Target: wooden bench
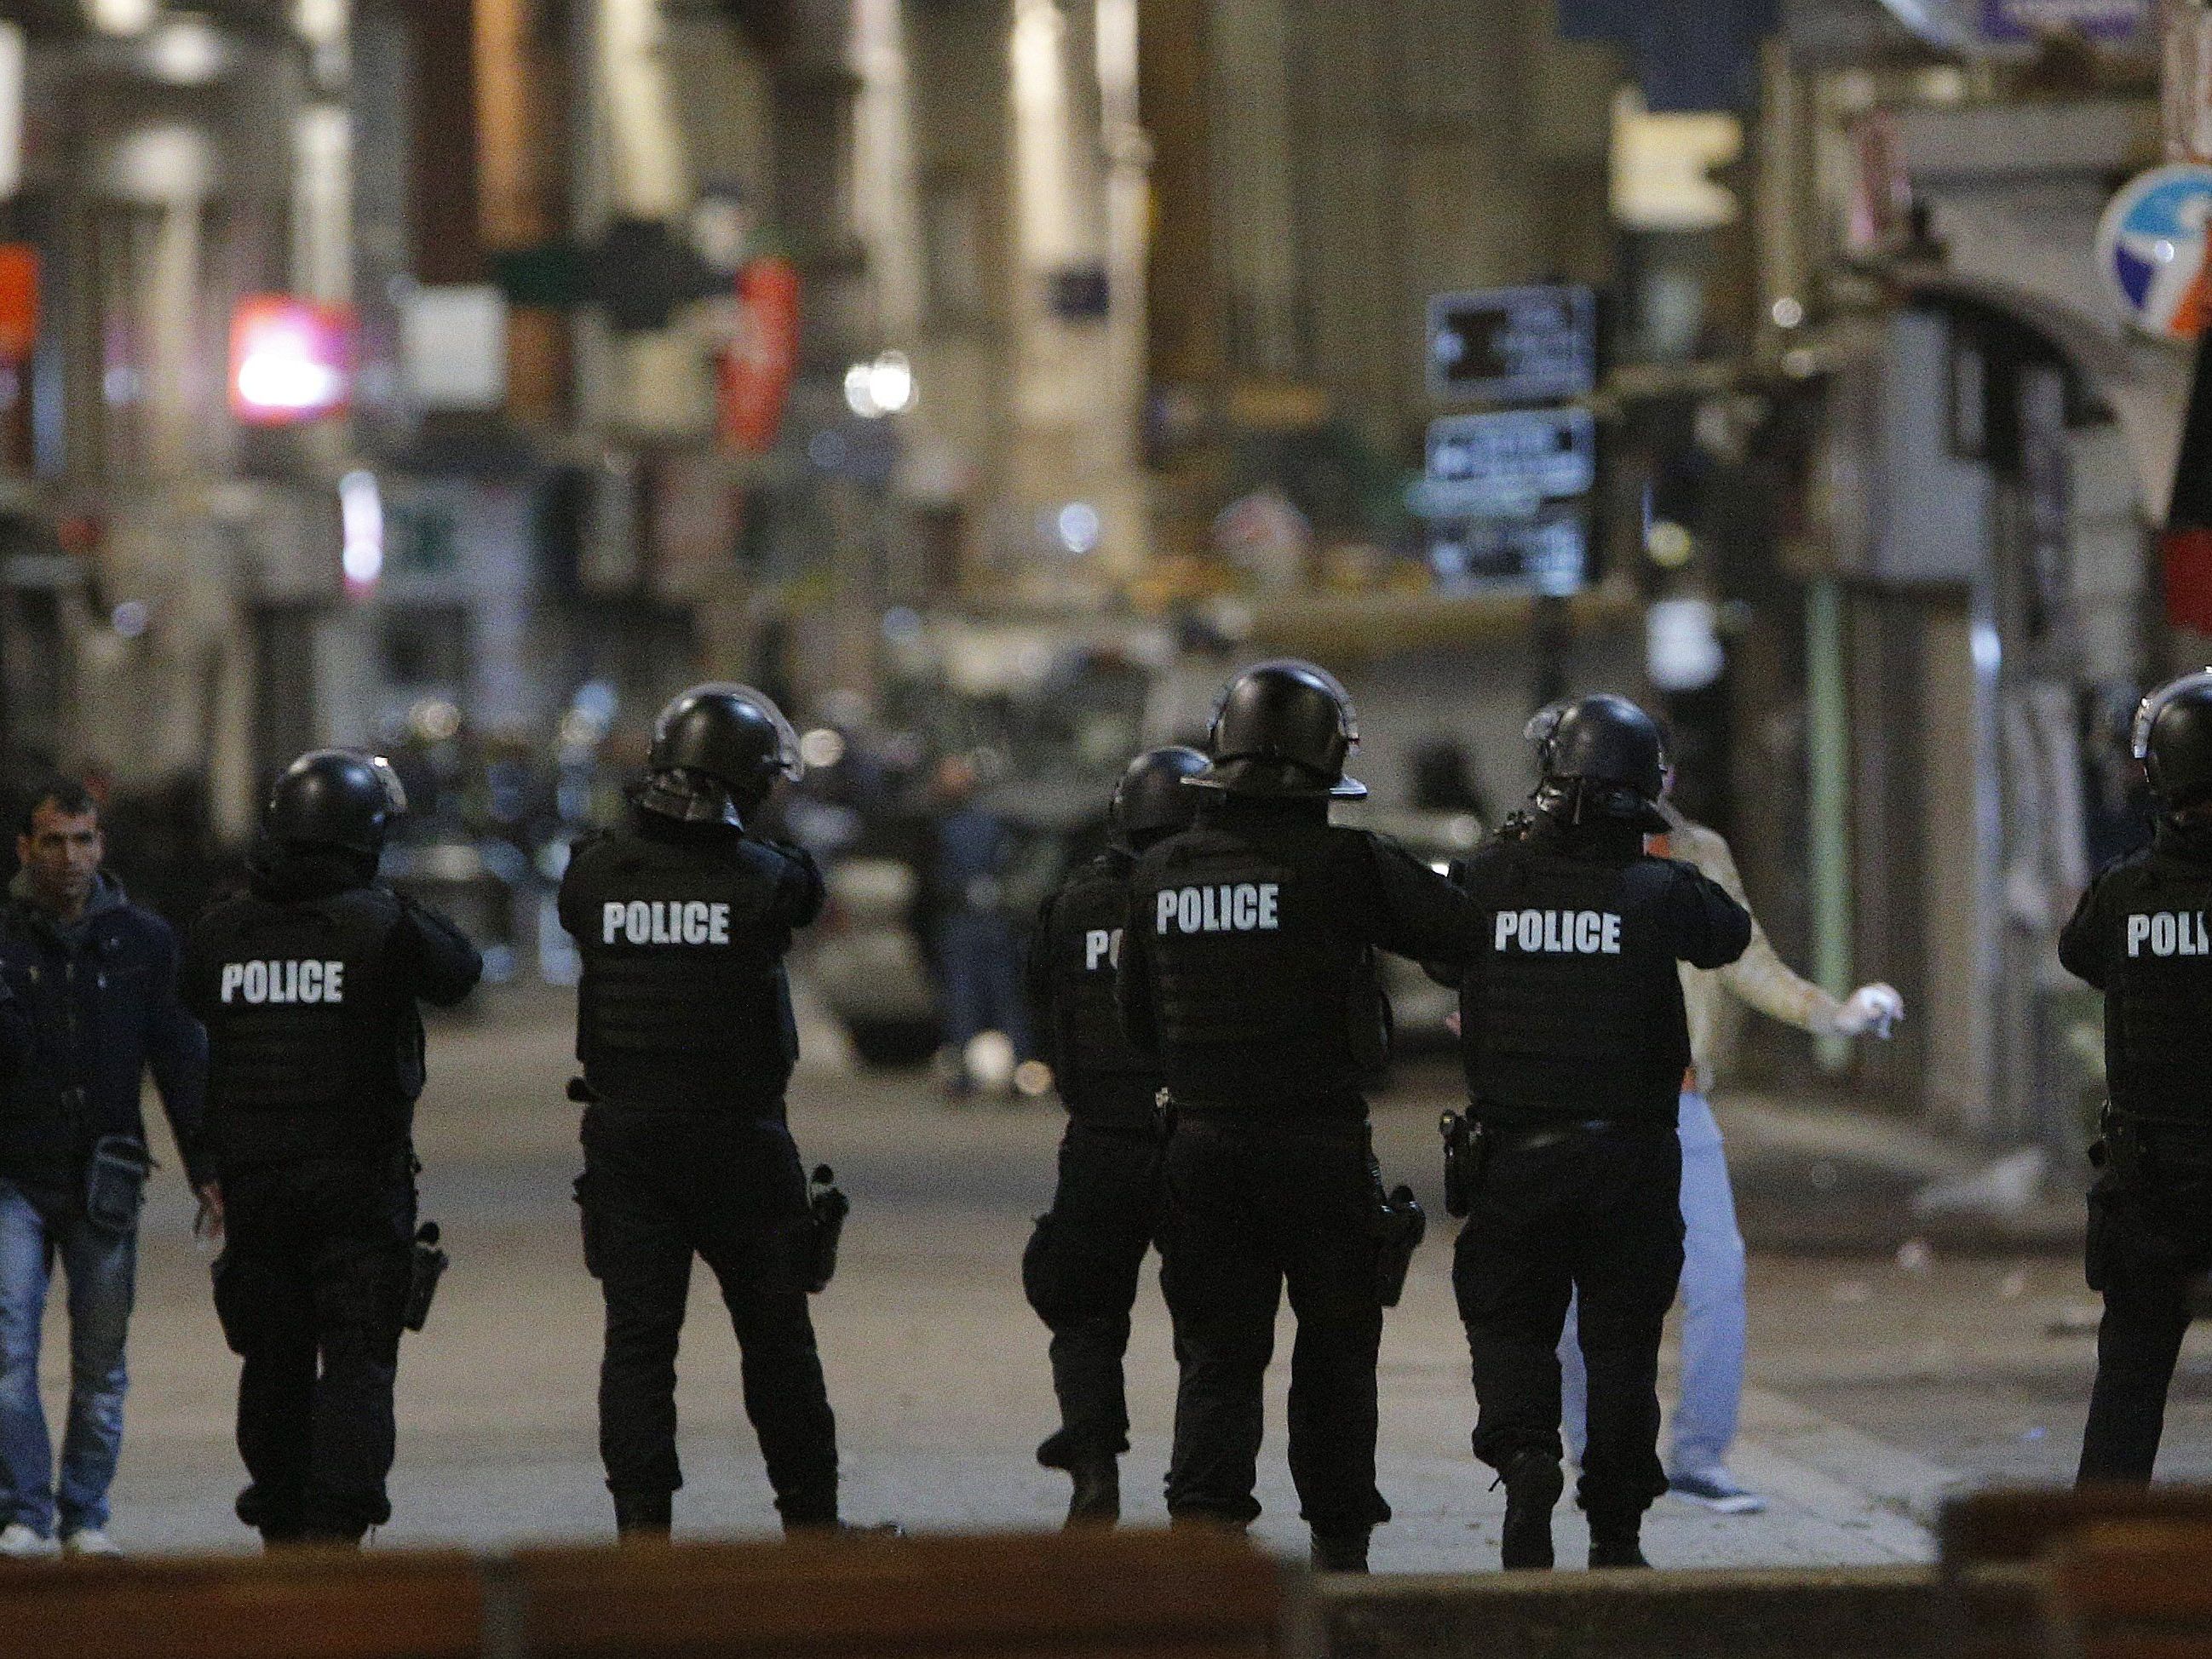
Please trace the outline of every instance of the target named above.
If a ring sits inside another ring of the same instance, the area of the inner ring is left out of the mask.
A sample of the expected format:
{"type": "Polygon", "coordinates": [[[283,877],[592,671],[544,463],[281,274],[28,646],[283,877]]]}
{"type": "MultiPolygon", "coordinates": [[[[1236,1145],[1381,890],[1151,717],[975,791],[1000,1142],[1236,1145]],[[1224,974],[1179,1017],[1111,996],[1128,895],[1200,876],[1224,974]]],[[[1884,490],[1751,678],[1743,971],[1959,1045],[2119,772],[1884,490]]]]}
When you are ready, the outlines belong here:
{"type": "Polygon", "coordinates": [[[495,1603],[509,1609],[501,1642],[517,1659],[738,1659],[742,1656],[902,1656],[904,1659],[1032,1656],[1075,1659],[1297,1659],[1312,1651],[1303,1576],[1235,1537],[1185,1531],[894,1539],[830,1539],[794,1542],[526,1551],[502,1565],[495,1582],[495,1603]]]}
{"type": "Polygon", "coordinates": [[[1938,1527],[1942,1560],[1947,1573],[1995,1565],[2032,1564],[2086,1527],[2116,1522],[2212,1522],[2212,1488],[2170,1486],[2114,1486],[2103,1488],[1991,1490],[1966,1495],[1946,1504],[1938,1527]]]}
{"type": "Polygon", "coordinates": [[[644,1545],[531,1550],[502,1559],[401,1552],[307,1553],[194,1559],[0,1564],[0,1656],[28,1659],[1306,1659],[1313,1651],[1304,1575],[1227,1534],[1181,1532],[644,1545]]]}
{"type": "Polygon", "coordinates": [[[2114,1528],[2212,1527],[2212,1488],[2116,1486],[2086,1490],[2053,1489],[1992,1490],[1967,1495],[1946,1505],[1938,1529],[1943,1577],[1960,1637],[1961,1659],[2006,1659],[2009,1655],[2047,1655],[2052,1623],[2051,1586],[2057,1563],[2082,1537],[2114,1528]]]}
{"type": "Polygon", "coordinates": [[[482,1653],[485,1626],[484,1580],[479,1561],[460,1553],[289,1552],[269,1557],[9,1563],[0,1569],[0,1653],[31,1659],[475,1659],[482,1653]]]}
{"type": "Polygon", "coordinates": [[[2171,1520],[2098,1522],[2070,1534],[2045,1559],[2043,1606],[2046,1653],[2079,1655],[2081,1659],[2197,1659],[2212,1650],[2212,1522],[2171,1520]]]}

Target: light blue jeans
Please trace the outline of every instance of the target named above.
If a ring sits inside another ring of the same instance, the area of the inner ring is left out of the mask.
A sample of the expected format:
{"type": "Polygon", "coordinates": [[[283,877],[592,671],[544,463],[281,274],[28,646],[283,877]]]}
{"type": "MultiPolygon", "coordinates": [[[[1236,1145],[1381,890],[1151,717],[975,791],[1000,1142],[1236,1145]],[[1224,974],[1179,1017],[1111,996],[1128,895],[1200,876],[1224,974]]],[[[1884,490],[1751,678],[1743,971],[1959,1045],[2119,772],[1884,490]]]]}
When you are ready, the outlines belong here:
{"type": "MultiPolygon", "coordinates": [[[[1680,1098],[1679,1132],[1682,1152],[1680,1206],[1685,1224],[1685,1260],[1680,1288],[1684,1305],[1680,1397],[1673,1420],[1672,1475],[1691,1475],[1723,1468],[1737,1431],[1747,1349],[1746,1249],[1737,1223],[1722,1135],[1708,1102],[1687,1091],[1680,1098]]],[[[1576,1312],[1571,1304],[1560,1346],[1565,1439],[1575,1462],[1581,1463],[1585,1437],[1586,1377],[1578,1341],[1576,1312]]]]}
{"type": "Polygon", "coordinates": [[[21,1522],[44,1536],[52,1536],[58,1515],[63,1534],[107,1525],[107,1494],[119,1457],[126,1388],[125,1340],[135,1289],[136,1228],[118,1235],[94,1228],[81,1218],[54,1229],[12,1185],[0,1181],[0,1525],[21,1522]],[[70,1401],[57,1492],[52,1449],[37,1382],[42,1323],[53,1264],[58,1260],[67,1282],[71,1368],[70,1401]]]}

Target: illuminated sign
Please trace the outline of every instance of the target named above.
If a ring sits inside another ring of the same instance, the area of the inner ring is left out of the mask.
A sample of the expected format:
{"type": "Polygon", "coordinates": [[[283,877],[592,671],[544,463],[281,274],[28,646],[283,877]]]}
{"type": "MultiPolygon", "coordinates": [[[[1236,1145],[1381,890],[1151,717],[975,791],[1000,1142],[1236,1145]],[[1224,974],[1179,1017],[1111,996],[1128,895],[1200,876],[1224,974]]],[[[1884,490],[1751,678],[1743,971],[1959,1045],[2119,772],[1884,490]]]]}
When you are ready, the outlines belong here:
{"type": "Polygon", "coordinates": [[[350,400],[353,357],[353,319],[349,308],[277,295],[262,295],[240,300],[233,317],[229,385],[232,413],[243,423],[266,426],[301,425],[344,412],[350,400]]]}

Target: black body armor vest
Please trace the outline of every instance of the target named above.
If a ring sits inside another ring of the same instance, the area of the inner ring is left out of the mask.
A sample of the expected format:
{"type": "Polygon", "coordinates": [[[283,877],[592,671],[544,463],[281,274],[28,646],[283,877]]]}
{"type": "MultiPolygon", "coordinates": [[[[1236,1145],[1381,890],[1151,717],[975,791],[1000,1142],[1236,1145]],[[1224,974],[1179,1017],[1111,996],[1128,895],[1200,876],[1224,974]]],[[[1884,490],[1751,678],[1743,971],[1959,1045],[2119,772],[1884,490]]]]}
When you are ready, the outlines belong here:
{"type": "Polygon", "coordinates": [[[1466,861],[1459,879],[1481,915],[1479,948],[1462,981],[1462,1053],[1471,1100],[1480,1114],[1509,1121],[1551,1119],[1631,1121],[1673,1125],[1691,1053],[1678,962],[1718,967],[1741,955],[1751,934],[1748,914],[1691,866],[1635,853],[1639,839],[1626,830],[1623,856],[1593,855],[1539,840],[1494,843],[1466,861]]]}
{"type": "Polygon", "coordinates": [[[2212,1134],[2212,833],[2161,828],[2156,847],[2110,867],[2098,878],[2061,940],[2061,957],[2068,967],[2106,993],[2105,1039],[2110,1097],[2116,1108],[2143,1118],[2178,1125],[2198,1124],[2212,1134]]]}
{"type": "Polygon", "coordinates": [[[1346,912],[1353,899],[1334,877],[1348,860],[1342,840],[1362,833],[1299,819],[1206,820],[1148,852],[1132,885],[1129,927],[1143,932],[1166,1083],[1177,1103],[1288,1114],[1364,1113],[1359,1092],[1387,1059],[1389,1016],[1370,945],[1374,924],[1346,912]]]}
{"type": "Polygon", "coordinates": [[[563,881],[559,910],[582,956],[577,1051],[588,1088],[603,1099],[635,1106],[723,1110],[750,1116],[779,1116],[799,1048],[784,963],[793,927],[811,919],[819,902],[819,882],[811,867],[781,850],[720,829],[649,825],[641,821],[579,842],[563,881]]]}
{"type": "Polygon", "coordinates": [[[249,894],[216,904],[193,927],[184,972],[188,1000],[207,1027],[210,1042],[209,1128],[222,1162],[246,1164],[306,1157],[378,1155],[407,1145],[412,1107],[423,1085],[423,1037],[411,987],[397,982],[392,959],[404,916],[399,901],[386,890],[365,886],[290,903],[249,894]]]}
{"type": "Polygon", "coordinates": [[[1133,861],[1125,854],[1109,852],[1074,874],[1048,904],[1033,947],[1038,954],[1035,977],[1044,1015],[1060,1091],[1073,1115],[1086,1121],[1128,1127],[1149,1127],[1161,1080],[1158,1065],[1135,1049],[1122,1030],[1115,994],[1115,972],[1129,910],[1129,878],[1133,861]]]}

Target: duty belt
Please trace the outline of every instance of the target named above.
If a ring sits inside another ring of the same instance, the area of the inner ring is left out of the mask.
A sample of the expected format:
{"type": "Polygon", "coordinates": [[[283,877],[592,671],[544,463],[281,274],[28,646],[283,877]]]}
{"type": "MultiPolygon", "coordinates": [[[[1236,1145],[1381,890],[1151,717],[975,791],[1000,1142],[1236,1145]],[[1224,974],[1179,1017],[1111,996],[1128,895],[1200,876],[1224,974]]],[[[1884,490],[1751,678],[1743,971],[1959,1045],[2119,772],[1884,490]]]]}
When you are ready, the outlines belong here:
{"type": "Polygon", "coordinates": [[[1644,1126],[1629,1120],[1594,1119],[1549,1123],[1522,1129],[1492,1121],[1486,1126],[1497,1137],[1498,1149],[1515,1152],[1540,1151],[1588,1136],[1633,1130],[1644,1126]]]}
{"type": "MultiPolygon", "coordinates": [[[[1224,1127],[1238,1127],[1278,1133],[1364,1139],[1369,1128],[1363,1102],[1358,1111],[1330,1109],[1283,1111],[1279,1104],[1245,1107],[1176,1097],[1167,1099],[1165,1109],[1170,1121],[1224,1127]]],[[[1339,1097],[1327,1097],[1328,1108],[1334,1108],[1339,1097]]]]}

